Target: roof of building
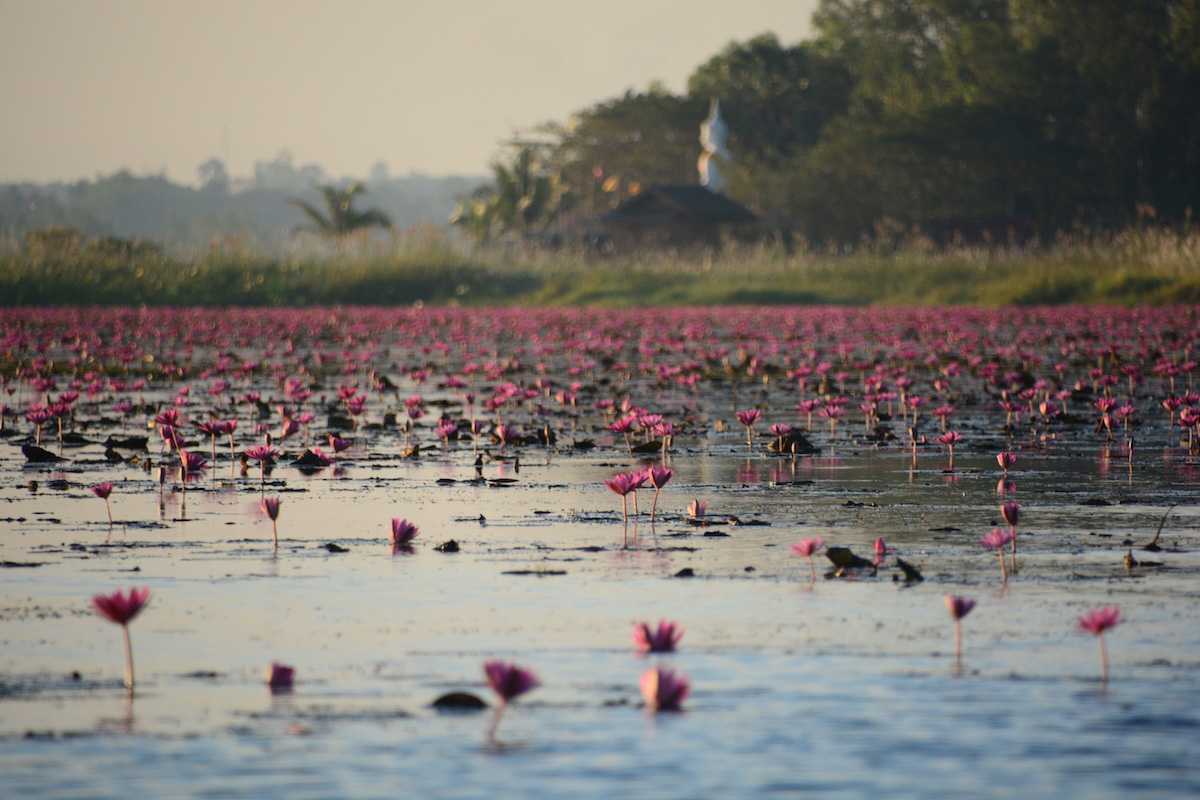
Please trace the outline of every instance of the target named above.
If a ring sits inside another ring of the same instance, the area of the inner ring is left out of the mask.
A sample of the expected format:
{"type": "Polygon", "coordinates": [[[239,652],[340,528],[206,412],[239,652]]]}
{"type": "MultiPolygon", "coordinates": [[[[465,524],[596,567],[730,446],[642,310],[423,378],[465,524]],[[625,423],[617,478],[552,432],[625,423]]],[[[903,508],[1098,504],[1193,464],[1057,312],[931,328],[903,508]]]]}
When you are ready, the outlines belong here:
{"type": "Polygon", "coordinates": [[[708,224],[743,223],[753,222],[758,219],[750,210],[733,200],[699,185],[652,185],[601,217],[602,221],[611,223],[632,222],[648,223],[653,221],[672,222],[686,222],[708,224]]]}

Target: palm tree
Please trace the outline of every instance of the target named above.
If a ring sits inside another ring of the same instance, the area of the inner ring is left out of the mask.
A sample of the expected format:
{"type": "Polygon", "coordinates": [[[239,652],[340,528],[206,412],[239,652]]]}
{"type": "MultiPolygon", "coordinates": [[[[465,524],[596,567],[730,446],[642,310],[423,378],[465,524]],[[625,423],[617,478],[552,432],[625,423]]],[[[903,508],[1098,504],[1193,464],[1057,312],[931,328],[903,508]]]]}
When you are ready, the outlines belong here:
{"type": "Polygon", "coordinates": [[[523,238],[542,233],[564,212],[572,207],[573,197],[558,175],[548,171],[540,164],[532,145],[520,145],[511,163],[493,162],[493,185],[479,188],[459,204],[449,222],[466,229],[481,242],[487,242],[493,234],[515,233],[523,238]]]}
{"type": "Polygon", "coordinates": [[[306,231],[333,238],[341,238],[371,227],[391,228],[391,221],[385,214],[377,209],[358,211],[353,206],[355,196],[366,193],[364,185],[356,182],[343,189],[332,185],[318,186],[324,197],[328,213],[324,214],[314,206],[300,199],[290,199],[290,204],[297,206],[308,216],[312,224],[297,226],[294,231],[306,231]]]}

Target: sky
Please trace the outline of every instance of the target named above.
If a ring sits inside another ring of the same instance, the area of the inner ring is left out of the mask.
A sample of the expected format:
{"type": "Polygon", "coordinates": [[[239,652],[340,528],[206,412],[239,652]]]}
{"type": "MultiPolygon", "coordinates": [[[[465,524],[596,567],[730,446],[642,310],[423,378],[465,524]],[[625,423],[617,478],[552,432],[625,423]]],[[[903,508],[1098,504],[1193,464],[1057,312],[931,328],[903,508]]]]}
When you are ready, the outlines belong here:
{"type": "Polygon", "coordinates": [[[658,80],[679,92],[693,69],[730,42],[770,31],[789,44],[808,37],[815,0],[602,0],[453,0],[449,2],[406,0],[287,0],[0,0],[0,181],[75,180],[128,168],[139,174],[165,172],[172,180],[195,183],[197,166],[210,157],[223,158],[234,176],[250,175],[254,161],[270,159],[286,148],[298,163],[318,163],[333,175],[365,176],[373,163],[383,160],[393,173],[481,174],[503,141],[546,120],[565,120],[575,110],[658,80]]]}

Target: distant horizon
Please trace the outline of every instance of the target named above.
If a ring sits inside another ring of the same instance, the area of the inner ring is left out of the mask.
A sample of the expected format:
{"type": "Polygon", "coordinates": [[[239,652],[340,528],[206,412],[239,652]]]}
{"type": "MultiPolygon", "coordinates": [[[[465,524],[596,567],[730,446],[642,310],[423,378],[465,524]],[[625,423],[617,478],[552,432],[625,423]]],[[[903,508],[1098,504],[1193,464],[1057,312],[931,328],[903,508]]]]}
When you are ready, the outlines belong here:
{"type": "Polygon", "coordinates": [[[127,170],[136,175],[164,175],[175,183],[197,186],[196,167],[210,158],[221,158],[234,178],[253,174],[253,164],[289,151],[297,164],[318,164],[332,176],[365,178],[376,162],[385,162],[392,176],[467,177],[485,174],[503,140],[631,89],[642,90],[656,82],[681,92],[691,71],[730,43],[771,31],[786,43],[807,38],[816,0],[756,0],[739,7],[735,21],[716,0],[648,4],[617,0],[591,12],[545,0],[530,0],[502,9],[484,0],[464,0],[454,10],[404,7],[379,0],[343,7],[313,1],[292,3],[221,0],[203,5],[135,0],[81,4],[65,0],[0,0],[0,103],[11,112],[0,132],[0,183],[72,183],[127,170]]]}

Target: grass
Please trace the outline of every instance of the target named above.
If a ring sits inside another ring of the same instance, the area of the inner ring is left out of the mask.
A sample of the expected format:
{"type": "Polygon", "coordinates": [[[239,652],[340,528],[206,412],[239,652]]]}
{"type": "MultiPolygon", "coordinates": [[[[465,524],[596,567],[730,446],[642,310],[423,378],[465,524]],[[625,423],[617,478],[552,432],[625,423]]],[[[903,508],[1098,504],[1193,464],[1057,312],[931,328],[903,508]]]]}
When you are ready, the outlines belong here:
{"type": "Polygon", "coordinates": [[[152,253],[142,256],[28,253],[11,246],[0,254],[0,305],[80,305],[294,306],[343,304],[584,305],[830,304],[865,305],[1118,303],[1172,304],[1200,302],[1200,233],[1146,228],[1099,237],[1063,238],[1049,246],[937,249],[919,241],[887,246],[866,245],[851,253],[798,252],[789,254],[767,247],[731,247],[712,257],[651,252],[638,257],[595,258],[576,252],[503,250],[470,252],[439,237],[332,249],[325,252],[288,255],[217,251],[189,256],[152,253]]]}

